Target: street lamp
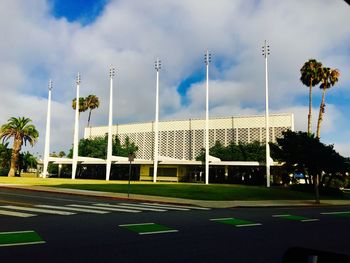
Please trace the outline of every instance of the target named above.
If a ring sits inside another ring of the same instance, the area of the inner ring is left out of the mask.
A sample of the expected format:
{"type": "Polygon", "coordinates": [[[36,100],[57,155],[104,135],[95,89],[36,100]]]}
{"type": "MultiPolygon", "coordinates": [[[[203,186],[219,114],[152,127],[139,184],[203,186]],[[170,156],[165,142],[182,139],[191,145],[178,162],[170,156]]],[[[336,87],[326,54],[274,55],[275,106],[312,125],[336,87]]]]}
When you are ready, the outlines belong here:
{"type": "Polygon", "coordinates": [[[49,159],[49,153],[50,135],[50,130],[51,112],[51,98],[52,84],[52,80],[49,81],[48,90],[48,102],[47,113],[46,132],[45,139],[44,158],[43,177],[44,178],[48,177],[47,176],[47,174],[49,159]]]}
{"type": "Polygon", "coordinates": [[[209,65],[211,61],[211,55],[207,50],[204,57],[205,62],[206,66],[206,106],[205,110],[206,112],[205,127],[205,184],[209,184],[209,65]]]}
{"type": "Polygon", "coordinates": [[[159,72],[161,68],[161,61],[157,58],[156,62],[155,60],[156,78],[156,101],[155,118],[155,122],[154,131],[155,135],[154,140],[154,163],[153,178],[153,182],[156,182],[157,180],[158,157],[158,147],[159,119],[159,72]]]}
{"type": "Polygon", "coordinates": [[[130,192],[130,188],[131,172],[131,165],[134,160],[135,156],[135,153],[131,152],[133,153],[129,153],[128,157],[129,163],[129,167],[128,182],[128,200],[129,198],[130,192]]]}
{"type": "Polygon", "coordinates": [[[110,80],[110,86],[109,115],[108,127],[107,150],[106,172],[106,180],[107,182],[110,178],[111,163],[112,155],[112,130],[113,110],[113,79],[116,73],[116,70],[111,65],[109,74],[110,80]]]}
{"type": "Polygon", "coordinates": [[[75,119],[74,133],[73,148],[73,153],[72,172],[72,179],[75,179],[76,175],[77,164],[78,156],[78,147],[79,127],[79,88],[80,90],[81,76],[79,72],[76,79],[76,100],[75,119]]]}
{"type": "Polygon", "coordinates": [[[270,54],[269,44],[268,46],[266,40],[264,41],[264,45],[262,48],[262,55],[264,56],[265,60],[265,107],[266,105],[265,114],[265,122],[266,142],[266,181],[267,187],[270,187],[270,159],[269,136],[269,109],[268,88],[268,61],[267,59],[270,54]]]}

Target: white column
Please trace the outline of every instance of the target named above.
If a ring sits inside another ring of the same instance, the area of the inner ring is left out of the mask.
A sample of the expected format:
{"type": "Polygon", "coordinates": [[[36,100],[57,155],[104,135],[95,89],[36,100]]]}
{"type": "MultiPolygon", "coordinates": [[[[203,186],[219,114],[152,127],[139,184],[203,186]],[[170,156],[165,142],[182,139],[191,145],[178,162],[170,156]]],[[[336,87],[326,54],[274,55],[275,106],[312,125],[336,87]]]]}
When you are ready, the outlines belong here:
{"type": "Polygon", "coordinates": [[[267,187],[270,187],[270,161],[269,134],[269,109],[268,88],[268,62],[267,58],[270,53],[269,46],[267,46],[267,43],[265,39],[263,50],[263,54],[265,58],[265,105],[266,103],[265,118],[266,138],[266,181],[267,187]]]}
{"type": "Polygon", "coordinates": [[[113,110],[113,78],[115,75],[115,70],[112,66],[110,69],[110,89],[109,108],[109,112],[108,131],[107,152],[106,171],[106,180],[108,181],[110,178],[111,163],[112,155],[112,130],[113,110]]]}
{"type": "Polygon", "coordinates": [[[76,175],[77,166],[78,156],[78,146],[79,140],[78,142],[79,136],[79,91],[80,87],[81,79],[80,73],[78,73],[76,83],[76,100],[75,119],[74,133],[73,148],[73,153],[72,172],[72,179],[75,179],[76,175]]]}
{"type": "Polygon", "coordinates": [[[161,63],[158,57],[155,63],[156,75],[156,102],[155,117],[154,134],[155,132],[154,141],[154,163],[153,178],[153,182],[157,182],[157,177],[158,159],[158,155],[159,157],[158,150],[158,145],[159,141],[158,137],[159,129],[159,71],[161,67],[161,63]]]}
{"type": "Polygon", "coordinates": [[[205,56],[206,70],[206,107],[205,112],[206,110],[205,130],[205,184],[209,184],[209,65],[211,61],[211,53],[210,55],[207,49],[205,56]]]}
{"type": "Polygon", "coordinates": [[[50,129],[51,111],[51,94],[52,86],[52,82],[50,79],[48,89],[48,98],[47,115],[46,130],[45,139],[44,158],[43,177],[44,178],[48,177],[47,176],[47,172],[49,160],[49,154],[50,136],[50,129]]]}

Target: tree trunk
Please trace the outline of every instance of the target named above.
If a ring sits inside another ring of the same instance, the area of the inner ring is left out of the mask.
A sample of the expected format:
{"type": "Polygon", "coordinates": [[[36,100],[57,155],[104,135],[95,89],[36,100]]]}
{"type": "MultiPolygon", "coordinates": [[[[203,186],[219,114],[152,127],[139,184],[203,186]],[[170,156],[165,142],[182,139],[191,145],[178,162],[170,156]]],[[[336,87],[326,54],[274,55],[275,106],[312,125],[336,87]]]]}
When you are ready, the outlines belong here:
{"type": "Polygon", "coordinates": [[[311,130],[312,114],[312,78],[310,82],[309,93],[309,105],[308,122],[308,128],[307,130],[308,134],[311,134],[311,130]]]}
{"type": "Polygon", "coordinates": [[[90,127],[90,123],[91,113],[91,108],[89,111],[88,120],[87,127],[90,127]]]}
{"type": "Polygon", "coordinates": [[[317,174],[315,175],[314,176],[314,181],[313,179],[314,183],[315,197],[315,202],[316,204],[320,204],[319,186],[319,175],[317,174]]]}
{"type": "Polygon", "coordinates": [[[320,138],[320,133],[321,123],[323,119],[323,115],[325,110],[325,98],[326,88],[323,88],[321,104],[320,103],[319,115],[317,125],[316,137],[319,138],[320,138]]]}
{"type": "Polygon", "coordinates": [[[10,169],[8,175],[8,177],[14,177],[18,168],[19,153],[21,149],[21,140],[20,140],[16,138],[15,137],[14,142],[11,157],[11,162],[10,169]]]}

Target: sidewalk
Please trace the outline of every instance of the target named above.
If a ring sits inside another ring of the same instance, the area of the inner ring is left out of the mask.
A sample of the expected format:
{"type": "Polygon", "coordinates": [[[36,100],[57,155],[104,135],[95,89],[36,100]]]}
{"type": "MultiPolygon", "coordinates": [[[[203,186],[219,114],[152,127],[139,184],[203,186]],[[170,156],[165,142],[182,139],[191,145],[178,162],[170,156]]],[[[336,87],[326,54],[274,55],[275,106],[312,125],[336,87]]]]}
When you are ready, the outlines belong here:
{"type": "MultiPolygon", "coordinates": [[[[316,206],[314,200],[272,200],[250,201],[217,201],[195,200],[178,198],[155,196],[132,194],[128,197],[126,193],[116,193],[73,189],[38,186],[18,185],[0,184],[0,189],[3,188],[10,189],[8,188],[34,191],[56,193],[85,196],[108,198],[112,199],[155,202],[174,204],[189,205],[211,208],[221,208],[244,207],[279,207],[302,206],[316,206]]],[[[350,200],[321,200],[321,206],[332,205],[350,205],[350,200]]]]}

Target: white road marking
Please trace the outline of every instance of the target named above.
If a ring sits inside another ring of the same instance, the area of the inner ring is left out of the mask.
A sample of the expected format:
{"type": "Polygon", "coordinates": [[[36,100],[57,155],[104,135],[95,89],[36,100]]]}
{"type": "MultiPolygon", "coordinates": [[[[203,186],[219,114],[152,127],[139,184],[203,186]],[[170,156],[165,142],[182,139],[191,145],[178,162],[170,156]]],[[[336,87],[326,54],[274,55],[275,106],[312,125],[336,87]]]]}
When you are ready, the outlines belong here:
{"type": "Polygon", "coordinates": [[[19,212],[4,210],[0,210],[0,215],[12,216],[19,217],[32,217],[37,215],[33,214],[19,212]]]}
{"type": "Polygon", "coordinates": [[[339,211],[335,212],[325,212],[319,214],[325,215],[340,214],[350,214],[350,211],[339,211]]]}
{"type": "Polygon", "coordinates": [[[103,214],[110,213],[107,211],[96,210],[84,208],[79,208],[63,206],[59,206],[45,205],[36,205],[36,207],[48,208],[53,209],[58,209],[72,211],[85,212],[90,213],[103,214]]]}
{"type": "Polygon", "coordinates": [[[51,214],[66,215],[71,215],[75,214],[75,213],[64,211],[53,210],[45,209],[30,207],[23,207],[10,205],[8,206],[3,206],[3,208],[18,210],[22,211],[26,211],[35,212],[51,214]]]}
{"type": "Polygon", "coordinates": [[[148,232],[144,232],[138,233],[141,235],[154,234],[169,233],[174,232],[178,232],[178,230],[164,230],[162,231],[158,231],[148,232]]]}
{"type": "Polygon", "coordinates": [[[180,208],[186,209],[203,210],[212,210],[209,208],[193,206],[179,205],[172,205],[157,203],[141,203],[147,205],[167,207],[180,208]]]}
{"type": "MultiPolygon", "coordinates": [[[[126,212],[133,213],[138,213],[142,211],[137,210],[124,209],[120,208],[104,207],[103,207],[97,206],[94,208],[108,211],[126,212]]],[[[90,209],[91,207],[92,206],[83,205],[79,205],[71,204],[73,205],[69,205],[67,206],[76,207],[86,208],[90,209]]]]}
{"type": "Polygon", "coordinates": [[[116,205],[104,204],[95,204],[96,206],[109,207],[124,208],[135,209],[143,211],[153,211],[160,212],[164,212],[167,211],[163,209],[149,208],[145,207],[141,205],[125,204],[116,205]]]}
{"type": "Polygon", "coordinates": [[[292,215],[289,214],[281,214],[277,215],[272,215],[272,217],[287,217],[292,215]]]}
{"type": "Polygon", "coordinates": [[[260,223],[254,223],[250,224],[246,224],[234,225],[237,227],[244,227],[259,226],[263,224],[260,223]]]}
{"type": "Polygon", "coordinates": [[[301,222],[308,222],[321,221],[318,219],[303,219],[305,220],[301,220],[301,222]]]}
{"type": "Polygon", "coordinates": [[[131,204],[123,203],[120,205],[136,205],[142,207],[150,208],[163,209],[170,210],[185,211],[189,211],[189,209],[185,208],[181,208],[169,206],[164,206],[160,204],[158,205],[149,204],[145,203],[141,204],[131,204]]]}
{"type": "Polygon", "coordinates": [[[143,225],[153,225],[156,223],[137,223],[133,224],[125,224],[117,225],[120,227],[136,226],[143,225]]]}

